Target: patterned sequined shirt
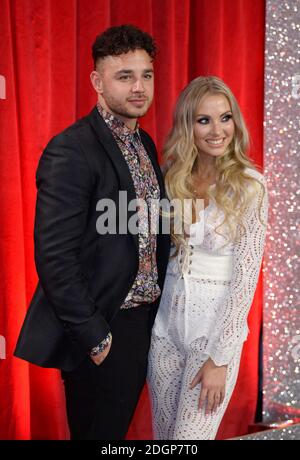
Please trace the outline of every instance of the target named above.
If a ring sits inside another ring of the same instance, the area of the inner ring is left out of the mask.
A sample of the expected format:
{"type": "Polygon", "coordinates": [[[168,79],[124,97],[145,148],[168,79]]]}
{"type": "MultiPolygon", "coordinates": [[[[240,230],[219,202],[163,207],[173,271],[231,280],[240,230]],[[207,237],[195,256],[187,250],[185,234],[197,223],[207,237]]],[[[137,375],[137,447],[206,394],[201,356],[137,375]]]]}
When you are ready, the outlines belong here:
{"type": "Polygon", "coordinates": [[[156,234],[150,230],[156,227],[159,216],[155,206],[151,206],[151,200],[160,200],[160,191],[158,181],[150,159],[140,139],[139,128],[138,123],[134,131],[130,129],[120,120],[112,114],[102,108],[100,104],[97,104],[98,111],[110,129],[122,153],[127,164],[132,177],[136,195],[136,198],[147,204],[147,206],[139,206],[138,214],[139,262],[139,267],[137,275],[133,284],[121,308],[131,308],[139,305],[142,303],[152,303],[160,296],[160,289],[157,282],[158,278],[156,258],[156,234]]]}

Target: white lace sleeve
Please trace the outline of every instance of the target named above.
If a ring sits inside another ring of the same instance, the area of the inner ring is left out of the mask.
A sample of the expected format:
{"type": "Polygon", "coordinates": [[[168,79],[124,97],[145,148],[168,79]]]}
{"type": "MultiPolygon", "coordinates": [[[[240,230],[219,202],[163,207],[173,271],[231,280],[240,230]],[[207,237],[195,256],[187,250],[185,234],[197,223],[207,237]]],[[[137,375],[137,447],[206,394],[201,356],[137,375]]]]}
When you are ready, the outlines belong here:
{"type": "Polygon", "coordinates": [[[255,173],[259,175],[259,181],[264,185],[255,195],[249,206],[246,210],[242,220],[245,230],[238,242],[235,244],[233,252],[233,270],[231,283],[229,292],[218,315],[214,334],[212,335],[208,349],[210,350],[209,354],[212,360],[219,366],[228,364],[233,356],[236,348],[241,342],[245,340],[244,333],[247,326],[247,318],[249,310],[251,306],[257,283],[264,249],[268,208],[268,200],[266,180],[260,173],[255,173]]]}

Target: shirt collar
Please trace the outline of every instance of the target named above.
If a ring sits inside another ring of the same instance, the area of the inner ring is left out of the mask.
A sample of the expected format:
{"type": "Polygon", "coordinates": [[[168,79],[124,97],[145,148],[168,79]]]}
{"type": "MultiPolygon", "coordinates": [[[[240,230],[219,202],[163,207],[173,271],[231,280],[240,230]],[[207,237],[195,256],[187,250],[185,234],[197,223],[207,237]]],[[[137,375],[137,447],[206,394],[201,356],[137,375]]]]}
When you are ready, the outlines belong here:
{"type": "Polygon", "coordinates": [[[139,137],[139,124],[138,121],[134,130],[133,130],[128,127],[118,118],[110,112],[106,110],[101,106],[98,101],[97,108],[99,113],[113,133],[123,141],[130,140],[136,135],[139,137]]]}

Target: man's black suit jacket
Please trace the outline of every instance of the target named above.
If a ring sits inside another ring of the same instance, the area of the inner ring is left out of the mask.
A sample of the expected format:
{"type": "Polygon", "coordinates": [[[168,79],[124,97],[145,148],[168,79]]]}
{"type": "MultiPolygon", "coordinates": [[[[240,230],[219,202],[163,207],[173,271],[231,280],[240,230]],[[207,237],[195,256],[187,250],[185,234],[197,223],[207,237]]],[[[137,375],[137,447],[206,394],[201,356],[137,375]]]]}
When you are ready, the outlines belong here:
{"type": "MultiPolygon", "coordinates": [[[[136,197],[133,181],[126,162],[110,130],[95,107],[88,116],[81,119],[51,140],[42,154],[37,171],[37,200],[34,236],[35,246],[35,262],[39,280],[22,328],[15,351],[15,356],[44,367],[53,367],[68,371],[73,370],[84,358],[89,350],[100,342],[110,330],[109,324],[129,292],[138,271],[138,235],[117,233],[101,235],[96,231],[96,221],[100,214],[96,209],[98,200],[107,198],[115,202],[118,217],[119,190],[127,191],[128,202],[136,197]]],[[[157,234],[157,245],[158,284],[162,290],[169,255],[170,235],[157,234]]],[[[148,134],[140,129],[141,138],[155,170],[163,199],[165,192],[155,146],[148,134]]],[[[129,219],[135,212],[128,212],[129,219]]]]}

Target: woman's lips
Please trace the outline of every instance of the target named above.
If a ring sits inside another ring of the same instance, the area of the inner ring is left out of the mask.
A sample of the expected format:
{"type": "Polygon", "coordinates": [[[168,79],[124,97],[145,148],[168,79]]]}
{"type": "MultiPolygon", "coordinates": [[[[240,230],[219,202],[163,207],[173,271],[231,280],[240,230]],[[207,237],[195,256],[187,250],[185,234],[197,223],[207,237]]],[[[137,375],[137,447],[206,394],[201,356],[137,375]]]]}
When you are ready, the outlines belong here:
{"type": "Polygon", "coordinates": [[[206,141],[210,146],[215,147],[219,147],[224,145],[225,138],[221,138],[223,139],[206,139],[206,141]]]}

